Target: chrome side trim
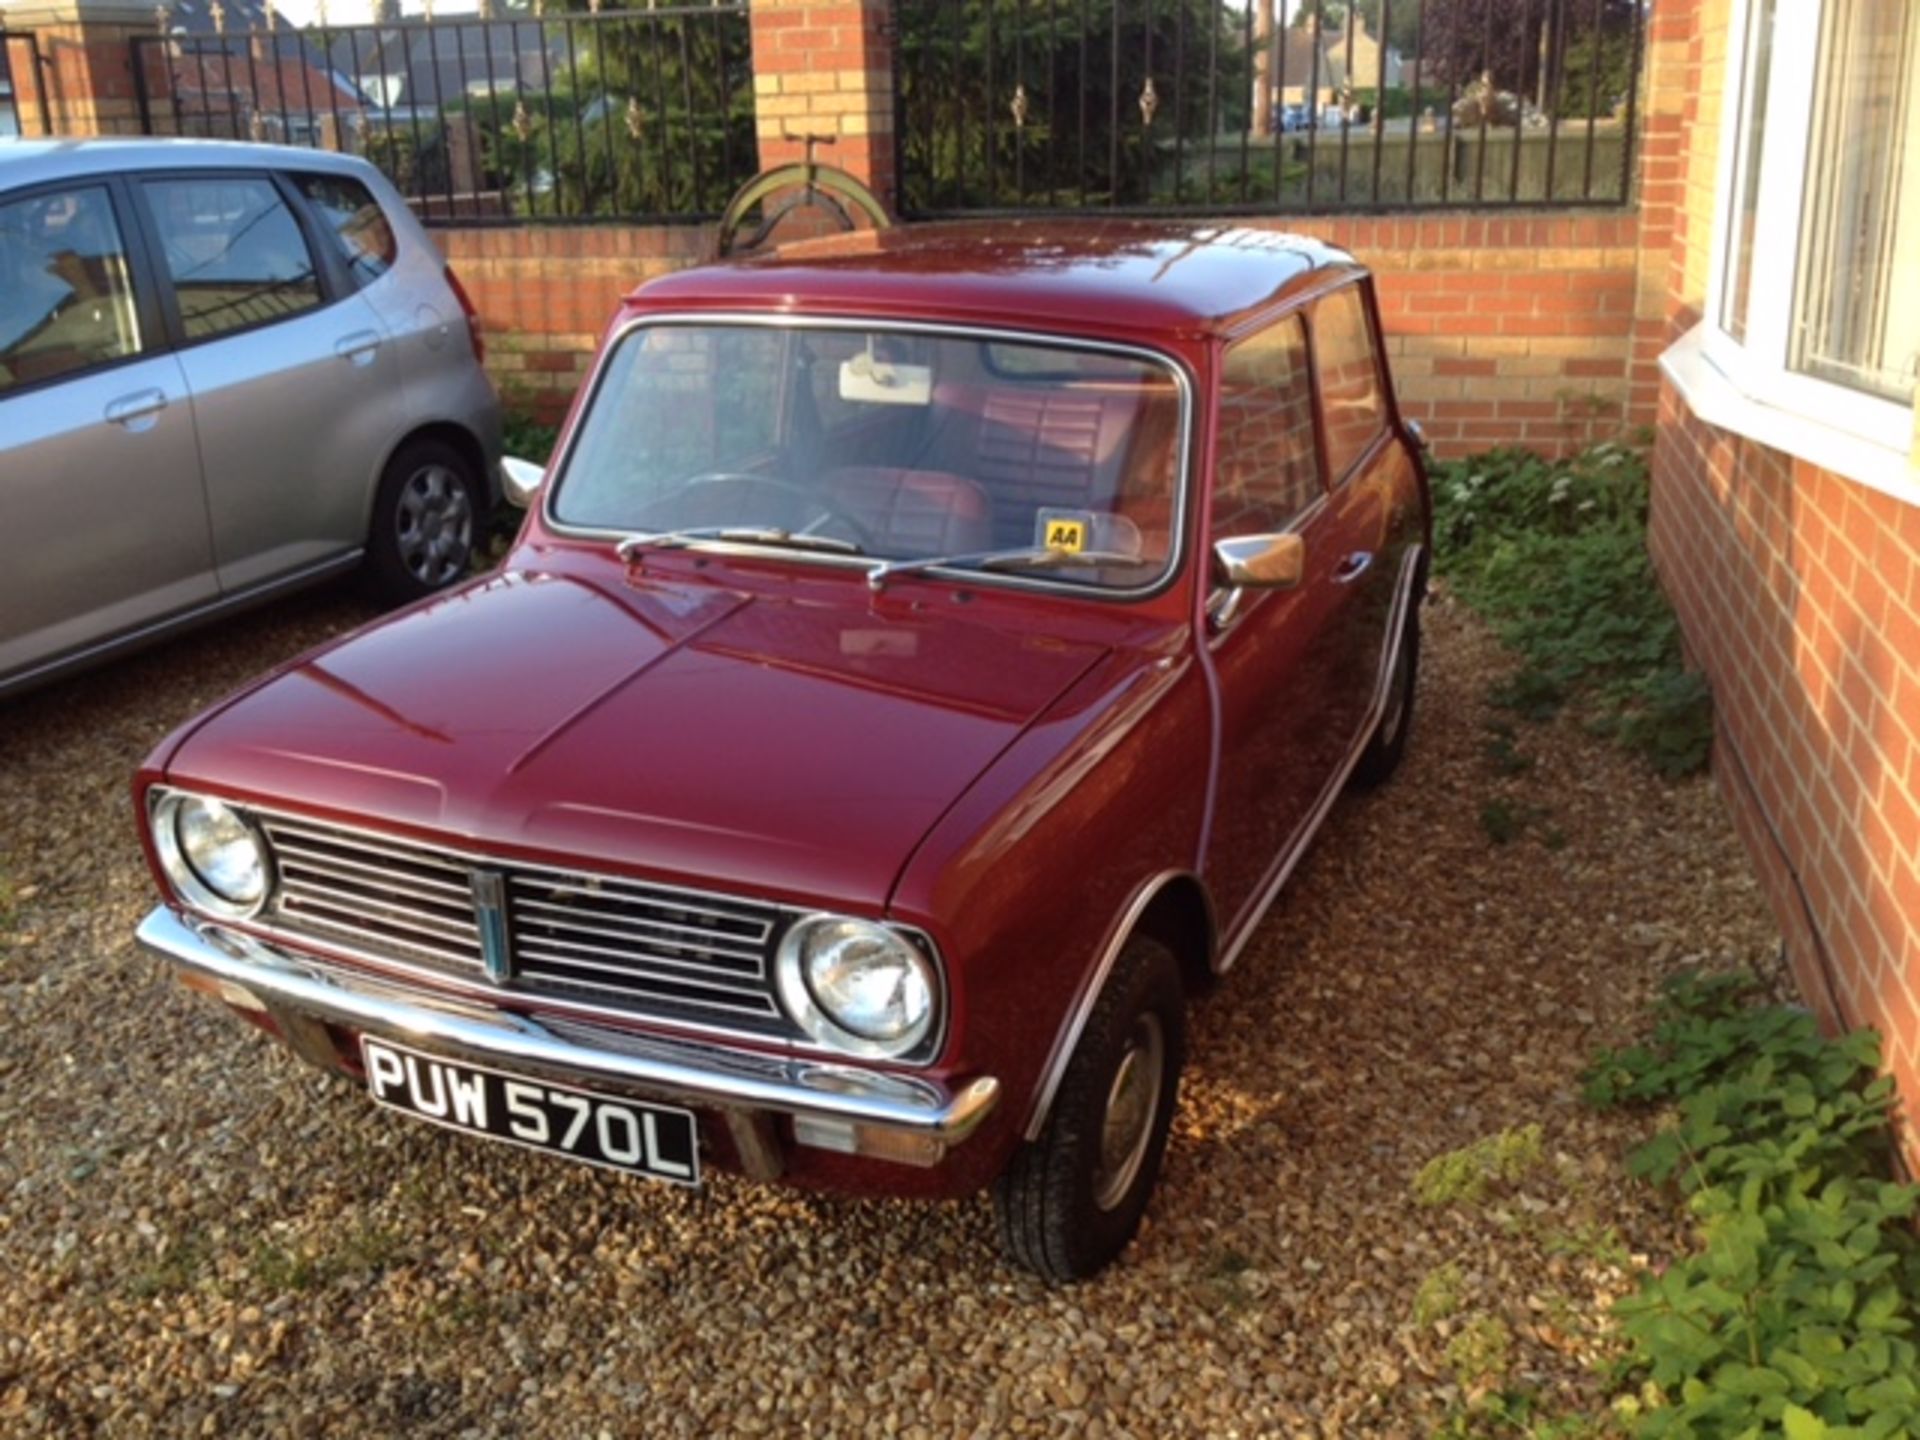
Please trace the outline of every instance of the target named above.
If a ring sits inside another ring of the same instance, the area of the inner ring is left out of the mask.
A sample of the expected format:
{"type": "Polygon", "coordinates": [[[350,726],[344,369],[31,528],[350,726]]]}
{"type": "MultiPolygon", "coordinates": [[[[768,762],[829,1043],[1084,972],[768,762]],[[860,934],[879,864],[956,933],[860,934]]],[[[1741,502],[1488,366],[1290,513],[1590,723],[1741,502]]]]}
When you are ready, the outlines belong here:
{"type": "Polygon", "coordinates": [[[452,1056],[500,1063],[584,1084],[628,1088],[698,1106],[733,1107],[854,1122],[958,1143],[972,1133],[999,1103],[1001,1086],[995,1078],[982,1075],[955,1089],[916,1076],[776,1056],[687,1041],[667,1041],[628,1032],[609,1032],[601,1044],[595,1030],[576,1024],[562,1029],[493,1006],[437,1001],[284,952],[245,934],[162,906],[149,913],[137,931],[138,944],[233,1001],[251,1001],[271,1014],[326,1022],[415,1045],[428,1044],[452,1056]]]}
{"type": "Polygon", "coordinates": [[[1142,914],[1164,888],[1177,880],[1194,878],[1189,871],[1168,870],[1151,877],[1134,894],[1120,914],[1065,1023],[1058,1032],[1038,1086],[1023,1136],[1029,1143],[1040,1138],[1067,1067],[1096,1002],[1121,951],[1142,914]]]}
{"type": "Polygon", "coordinates": [[[1290,843],[1281,851],[1254,901],[1246,906],[1216,958],[1215,974],[1224,974],[1230,969],[1301,858],[1345,787],[1346,781],[1368,745],[1384,713],[1399,654],[1399,640],[1411,604],[1417,603],[1413,591],[1424,546],[1412,544],[1403,558],[1388,626],[1389,640],[1383,652],[1373,697],[1353,745],[1290,843]]]}
{"type": "MultiPolygon", "coordinates": [[[[584,386],[584,398],[576,413],[583,419],[595,404],[612,356],[634,331],[658,325],[692,325],[834,330],[882,330],[980,340],[1044,344],[1127,356],[1162,368],[1174,379],[1180,398],[1180,423],[1172,516],[1187,515],[1196,429],[1196,383],[1186,364],[1169,351],[1055,330],[1032,330],[848,313],[830,315],[784,311],[696,310],[645,312],[629,319],[602,342],[584,386]]],[[[1105,587],[1065,584],[1040,578],[975,570],[937,568],[924,572],[945,580],[1104,601],[1133,601],[1155,596],[1177,581],[1186,560],[1187,524],[1177,522],[1172,529],[1173,543],[1163,569],[1147,586],[1105,587]]],[[[571,538],[620,541],[632,533],[577,525],[559,520],[553,509],[583,426],[571,425],[562,449],[549,459],[540,500],[540,519],[550,532],[571,538]]],[[[884,562],[877,557],[816,553],[743,542],[703,542],[703,548],[717,554],[777,559],[807,565],[872,571],[884,562]]]]}

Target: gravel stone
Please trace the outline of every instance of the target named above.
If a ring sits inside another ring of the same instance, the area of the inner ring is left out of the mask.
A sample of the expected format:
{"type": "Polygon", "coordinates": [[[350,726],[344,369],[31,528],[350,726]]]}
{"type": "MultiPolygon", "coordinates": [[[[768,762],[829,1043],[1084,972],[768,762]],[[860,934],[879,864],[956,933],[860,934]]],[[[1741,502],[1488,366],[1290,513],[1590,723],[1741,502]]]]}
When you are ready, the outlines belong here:
{"type": "Polygon", "coordinates": [[[1635,1029],[1661,976],[1684,963],[1767,965],[1778,943],[1747,862],[1707,781],[1667,786],[1569,720],[1519,732],[1533,769],[1500,778],[1485,759],[1486,685],[1507,663],[1481,625],[1442,597],[1429,608],[1418,717],[1404,770],[1378,794],[1345,799],[1232,974],[1199,1008],[1165,1176],[1139,1241],[1115,1270],[1076,1290],[1052,1292],[1002,1264],[986,1200],[930,1206],[794,1193],[721,1177],[691,1194],[460,1137],[376,1111],[350,1084],[314,1073],[137,954],[131,932],[155,896],[134,838],[129,771],[163,733],[264,668],[370,616],[348,592],[323,590],[0,707],[0,1433],[472,1437],[789,1435],[1424,1436],[1484,1378],[1454,1374],[1446,1345],[1474,1316],[1498,1317],[1513,1333],[1508,1383],[1536,1386],[1550,1410],[1596,1409],[1609,1300],[1683,1238],[1684,1218],[1618,1169],[1633,1124],[1580,1108],[1576,1075],[1590,1051],[1635,1029]],[[1480,1206],[1420,1209],[1409,1187],[1423,1163],[1504,1127],[1542,1125],[1543,1161],[1480,1206]],[[1458,1266],[1459,1313],[1417,1326],[1411,1312],[1422,1281],[1444,1262],[1458,1266]],[[1538,820],[1508,845],[1492,844],[1477,817],[1494,796],[1538,820]]]}

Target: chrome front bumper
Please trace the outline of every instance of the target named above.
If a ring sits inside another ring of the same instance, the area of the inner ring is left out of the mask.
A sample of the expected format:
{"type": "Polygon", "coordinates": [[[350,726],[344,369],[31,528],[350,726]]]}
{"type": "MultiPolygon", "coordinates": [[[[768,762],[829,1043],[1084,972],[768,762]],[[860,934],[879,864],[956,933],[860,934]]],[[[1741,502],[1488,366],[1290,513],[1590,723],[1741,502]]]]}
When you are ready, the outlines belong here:
{"type": "Polygon", "coordinates": [[[160,905],[145,918],[136,934],[141,947],[174,963],[195,987],[274,1018],[290,1040],[319,1021],[390,1039],[424,1044],[451,1057],[491,1062],[587,1086],[636,1091],[693,1106],[794,1117],[796,1138],[819,1148],[881,1154],[912,1164],[929,1164],[974,1131],[999,1102],[1001,1086],[993,1077],[978,1077],[956,1091],[925,1079],[808,1059],[783,1057],[684,1040],[665,1040],[554,1017],[538,1020],[487,1005],[421,993],[280,948],[223,926],[160,905]]]}

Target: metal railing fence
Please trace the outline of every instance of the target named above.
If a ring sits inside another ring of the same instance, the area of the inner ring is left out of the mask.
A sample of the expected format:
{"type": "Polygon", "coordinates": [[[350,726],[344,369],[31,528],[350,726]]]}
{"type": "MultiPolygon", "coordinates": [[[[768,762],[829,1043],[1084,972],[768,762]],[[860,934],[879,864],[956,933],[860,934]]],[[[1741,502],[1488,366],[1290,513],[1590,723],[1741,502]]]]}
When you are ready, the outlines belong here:
{"type": "Polygon", "coordinates": [[[50,136],[53,132],[53,121],[46,81],[47,66],[36,35],[23,32],[10,32],[0,25],[0,139],[28,136],[50,136]]]}
{"type": "Polygon", "coordinates": [[[715,0],[628,10],[603,10],[570,11],[543,2],[509,15],[451,16],[291,29],[273,25],[238,32],[221,28],[217,4],[214,31],[136,37],[131,41],[136,96],[145,132],[259,140],[353,152],[378,163],[428,222],[515,224],[708,219],[719,216],[732,192],[757,170],[748,14],[745,0],[715,0]]]}
{"type": "Polygon", "coordinates": [[[1069,209],[1144,213],[1367,212],[1496,206],[1541,208],[1628,204],[1647,0],[896,0],[897,140],[902,212],[918,218],[1069,209]]]}

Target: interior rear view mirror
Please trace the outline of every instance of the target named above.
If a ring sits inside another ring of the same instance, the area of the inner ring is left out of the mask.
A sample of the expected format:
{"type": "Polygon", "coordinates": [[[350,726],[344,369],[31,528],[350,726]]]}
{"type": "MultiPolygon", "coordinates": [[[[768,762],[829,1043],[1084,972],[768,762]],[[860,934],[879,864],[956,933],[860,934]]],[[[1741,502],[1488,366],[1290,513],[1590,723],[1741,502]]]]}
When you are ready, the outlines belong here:
{"type": "Polygon", "coordinates": [[[839,366],[839,393],[842,400],[858,403],[928,406],[932,399],[932,370],[929,366],[893,363],[868,352],[853,357],[839,366]]]}

